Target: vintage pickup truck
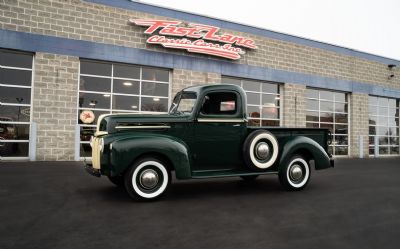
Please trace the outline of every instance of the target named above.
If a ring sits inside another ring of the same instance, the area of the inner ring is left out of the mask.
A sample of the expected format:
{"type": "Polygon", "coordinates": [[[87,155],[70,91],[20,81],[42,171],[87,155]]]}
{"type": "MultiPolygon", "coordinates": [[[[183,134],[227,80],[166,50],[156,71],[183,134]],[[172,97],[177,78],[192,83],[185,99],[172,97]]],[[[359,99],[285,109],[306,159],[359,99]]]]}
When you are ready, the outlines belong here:
{"type": "Polygon", "coordinates": [[[248,125],[246,106],[246,95],[243,89],[235,85],[219,84],[221,85],[194,86],[184,89],[175,96],[168,114],[155,115],[147,114],[119,114],[103,115],[99,117],[96,132],[91,142],[92,148],[92,163],[84,166],[89,173],[96,176],[106,175],[115,184],[124,187],[132,198],[139,200],[152,200],[158,198],[165,192],[171,181],[171,172],[175,173],[176,179],[193,179],[238,176],[245,180],[254,180],[258,175],[277,174],[282,185],[289,190],[300,190],[306,186],[310,178],[310,161],[314,160],[316,170],[333,167],[333,160],[327,149],[331,135],[327,129],[309,128],[258,127],[248,125]]]}

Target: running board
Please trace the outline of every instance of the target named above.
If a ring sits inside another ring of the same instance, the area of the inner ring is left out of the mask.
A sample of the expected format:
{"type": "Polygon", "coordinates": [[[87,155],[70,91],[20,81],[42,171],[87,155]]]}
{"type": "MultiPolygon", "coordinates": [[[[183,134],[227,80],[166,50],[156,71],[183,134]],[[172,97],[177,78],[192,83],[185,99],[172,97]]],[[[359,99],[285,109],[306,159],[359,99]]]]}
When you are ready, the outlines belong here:
{"type": "Polygon", "coordinates": [[[259,172],[237,171],[217,171],[213,170],[211,171],[193,171],[192,174],[192,178],[195,179],[215,178],[231,177],[238,176],[242,176],[261,175],[265,175],[278,174],[278,172],[277,171],[259,172]]]}

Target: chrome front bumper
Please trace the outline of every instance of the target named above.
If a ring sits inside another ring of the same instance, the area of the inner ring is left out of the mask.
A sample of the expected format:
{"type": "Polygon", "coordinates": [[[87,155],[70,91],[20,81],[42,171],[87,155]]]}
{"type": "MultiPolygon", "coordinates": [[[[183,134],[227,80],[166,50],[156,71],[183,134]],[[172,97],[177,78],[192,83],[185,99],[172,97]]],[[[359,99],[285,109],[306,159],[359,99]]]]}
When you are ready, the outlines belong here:
{"type": "Polygon", "coordinates": [[[101,138],[96,137],[92,137],[91,141],[92,151],[92,165],[93,169],[95,169],[100,170],[101,166],[101,159],[100,161],[101,153],[100,142],[101,138]]]}

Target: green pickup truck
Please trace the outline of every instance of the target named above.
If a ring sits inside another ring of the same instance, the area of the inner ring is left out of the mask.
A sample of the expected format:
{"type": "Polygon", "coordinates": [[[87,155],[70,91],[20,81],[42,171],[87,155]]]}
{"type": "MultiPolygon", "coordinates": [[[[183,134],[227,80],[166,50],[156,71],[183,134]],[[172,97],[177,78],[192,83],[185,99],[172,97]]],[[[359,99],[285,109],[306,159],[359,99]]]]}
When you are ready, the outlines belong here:
{"type": "Polygon", "coordinates": [[[314,160],[316,170],[333,167],[334,162],[328,151],[328,145],[331,139],[331,135],[328,129],[309,128],[256,127],[248,124],[246,106],[246,95],[243,89],[235,85],[220,84],[220,85],[195,86],[184,89],[175,96],[168,114],[155,115],[147,114],[119,114],[103,115],[99,117],[96,132],[91,141],[92,151],[92,164],[85,164],[86,171],[95,176],[106,175],[115,185],[124,186],[131,197],[137,200],[153,200],[165,193],[171,181],[171,173],[175,172],[176,179],[196,179],[237,176],[247,181],[254,180],[258,175],[277,174],[282,185],[289,190],[300,190],[306,186],[310,178],[310,161],[314,160]]]}

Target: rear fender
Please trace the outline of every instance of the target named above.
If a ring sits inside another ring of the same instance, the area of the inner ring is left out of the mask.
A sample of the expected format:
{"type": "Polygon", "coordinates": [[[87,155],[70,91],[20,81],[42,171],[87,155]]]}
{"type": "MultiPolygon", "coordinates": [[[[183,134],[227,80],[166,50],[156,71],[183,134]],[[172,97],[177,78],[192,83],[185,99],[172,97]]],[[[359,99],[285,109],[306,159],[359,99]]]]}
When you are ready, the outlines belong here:
{"type": "Polygon", "coordinates": [[[176,177],[180,179],[186,179],[191,177],[191,172],[188,149],[184,142],[180,141],[175,138],[166,136],[160,136],[158,133],[157,136],[146,135],[140,136],[135,135],[134,137],[125,137],[112,142],[110,153],[110,161],[112,168],[114,174],[121,174],[133,164],[136,159],[145,154],[152,154],[161,155],[169,159],[175,171],[176,177]]]}
{"type": "Polygon", "coordinates": [[[297,153],[300,150],[306,150],[313,158],[315,162],[315,169],[318,170],[327,168],[332,167],[330,162],[330,158],[322,146],[312,139],[304,136],[300,136],[294,138],[290,140],[284,145],[280,159],[279,168],[287,164],[293,155],[297,153]]]}

